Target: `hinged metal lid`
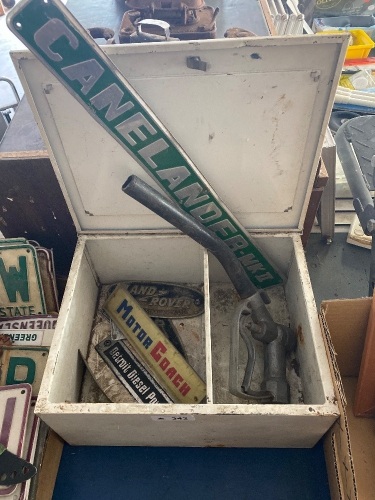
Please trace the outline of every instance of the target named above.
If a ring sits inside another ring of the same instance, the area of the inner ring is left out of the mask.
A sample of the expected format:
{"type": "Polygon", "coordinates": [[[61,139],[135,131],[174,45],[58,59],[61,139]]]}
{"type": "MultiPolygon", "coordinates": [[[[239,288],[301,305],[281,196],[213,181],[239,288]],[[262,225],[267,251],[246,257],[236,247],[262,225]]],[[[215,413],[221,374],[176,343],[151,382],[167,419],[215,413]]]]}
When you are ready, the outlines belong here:
{"type": "MultiPolygon", "coordinates": [[[[310,36],[276,37],[107,46],[102,48],[177,141],[228,208],[246,228],[262,231],[297,231],[302,227],[316,171],[324,136],[345,51],[342,35],[310,36]],[[190,62],[194,59],[202,63],[195,68],[190,62]]],[[[160,230],[171,226],[122,193],[121,186],[130,174],[135,174],[161,191],[160,187],[140,166],[88,113],[41,63],[28,50],[11,54],[40,126],[64,193],[79,231],[105,231],[135,229],[160,230]]]]}

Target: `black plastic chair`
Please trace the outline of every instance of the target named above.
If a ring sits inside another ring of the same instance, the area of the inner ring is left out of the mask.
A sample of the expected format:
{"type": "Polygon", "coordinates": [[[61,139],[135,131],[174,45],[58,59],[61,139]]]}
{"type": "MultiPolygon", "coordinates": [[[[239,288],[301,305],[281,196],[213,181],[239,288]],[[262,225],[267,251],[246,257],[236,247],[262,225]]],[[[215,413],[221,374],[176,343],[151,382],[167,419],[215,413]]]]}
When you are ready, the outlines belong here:
{"type": "Polygon", "coordinates": [[[372,237],[369,285],[369,295],[372,296],[375,284],[375,212],[374,201],[370,192],[375,190],[375,181],[374,177],[375,167],[375,117],[373,114],[350,119],[340,126],[335,135],[336,149],[349,185],[353,198],[353,205],[363,230],[365,234],[372,237]]]}

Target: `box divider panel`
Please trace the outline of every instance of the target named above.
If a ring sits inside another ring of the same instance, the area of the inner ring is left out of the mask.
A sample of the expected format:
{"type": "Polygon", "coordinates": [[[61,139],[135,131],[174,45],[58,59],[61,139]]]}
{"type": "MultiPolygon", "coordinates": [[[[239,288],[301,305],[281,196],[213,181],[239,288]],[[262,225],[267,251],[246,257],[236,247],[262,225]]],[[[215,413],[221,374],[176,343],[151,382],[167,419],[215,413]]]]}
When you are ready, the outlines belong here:
{"type": "Polygon", "coordinates": [[[205,320],[204,324],[205,332],[206,363],[206,381],[207,399],[207,403],[213,403],[213,391],[212,368],[212,358],[211,335],[210,299],[209,265],[208,252],[204,250],[204,286],[205,308],[204,315],[205,313],[205,320]]]}

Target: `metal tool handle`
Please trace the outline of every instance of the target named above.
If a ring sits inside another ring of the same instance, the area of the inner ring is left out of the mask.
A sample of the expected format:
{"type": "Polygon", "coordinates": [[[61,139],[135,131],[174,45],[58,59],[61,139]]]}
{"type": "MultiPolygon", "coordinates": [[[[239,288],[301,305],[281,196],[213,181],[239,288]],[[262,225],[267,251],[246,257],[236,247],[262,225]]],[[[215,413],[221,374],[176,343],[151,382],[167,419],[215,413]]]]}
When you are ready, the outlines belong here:
{"type": "Polygon", "coordinates": [[[286,355],[286,345],[294,346],[295,335],[290,328],[275,323],[266,307],[264,302],[269,303],[269,298],[259,291],[250,280],[240,263],[233,257],[233,253],[222,240],[174,203],[134,175],[129,177],[122,187],[123,192],[135,199],[173,225],[215,255],[224,268],[238,293],[242,299],[246,299],[241,305],[235,316],[236,323],[232,329],[230,369],[230,392],[244,399],[270,400],[280,403],[287,403],[289,390],[285,375],[286,355]],[[250,383],[254,366],[255,354],[253,343],[254,338],[266,344],[265,363],[265,377],[264,384],[268,390],[254,391],[250,390],[250,383]],[[244,340],[248,351],[248,361],[242,390],[238,390],[239,336],[240,332],[244,340]],[[251,335],[248,336],[245,328],[241,328],[240,322],[245,311],[252,319],[251,335]]]}
{"type": "Polygon", "coordinates": [[[252,379],[256,360],[255,347],[253,340],[248,336],[242,334],[244,326],[241,324],[245,319],[247,308],[247,315],[252,313],[247,307],[246,302],[242,302],[237,308],[234,315],[231,328],[230,356],[229,369],[229,392],[234,395],[242,399],[255,400],[263,402],[272,402],[274,398],[272,392],[260,390],[256,392],[249,387],[252,379]],[[239,356],[240,352],[240,334],[243,339],[247,349],[248,357],[244,377],[240,384],[238,368],[240,364],[239,356]]]}
{"type": "Polygon", "coordinates": [[[286,376],[286,354],[294,349],[296,345],[296,335],[289,327],[274,322],[268,311],[256,294],[241,303],[236,312],[232,326],[231,335],[231,346],[229,372],[229,388],[231,393],[243,399],[252,399],[281,404],[288,404],[290,399],[289,388],[286,376]],[[254,391],[250,386],[252,381],[256,358],[256,352],[255,345],[256,341],[264,343],[264,356],[263,379],[260,390],[254,391]],[[240,350],[239,335],[243,340],[248,352],[248,358],[242,382],[240,384],[238,371],[240,350]]]}
{"type": "MultiPolygon", "coordinates": [[[[183,210],[176,204],[162,195],[153,188],[136,176],[132,174],[126,181],[122,187],[123,192],[127,194],[179,229],[198,243],[206,248],[217,258],[224,268],[238,293],[241,298],[246,298],[258,292],[256,286],[251,282],[239,261],[233,257],[233,253],[225,243],[217,236],[213,232],[206,228],[183,210]]],[[[262,292],[262,300],[269,300],[266,294],[262,292]]]]}
{"type": "Polygon", "coordinates": [[[179,39],[174,37],[170,37],[170,26],[168,22],[162,20],[156,19],[145,19],[138,21],[135,25],[136,31],[130,35],[129,39],[132,43],[155,42],[162,42],[179,41],[179,39]],[[145,26],[155,26],[161,29],[164,33],[164,35],[160,35],[141,30],[145,26]]]}

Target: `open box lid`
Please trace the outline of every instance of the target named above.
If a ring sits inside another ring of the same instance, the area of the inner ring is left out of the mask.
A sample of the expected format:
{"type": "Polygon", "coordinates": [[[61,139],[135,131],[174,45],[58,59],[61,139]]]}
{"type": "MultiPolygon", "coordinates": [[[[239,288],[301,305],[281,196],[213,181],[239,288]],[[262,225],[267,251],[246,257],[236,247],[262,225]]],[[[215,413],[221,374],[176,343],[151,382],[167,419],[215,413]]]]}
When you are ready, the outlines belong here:
{"type": "MultiPolygon", "coordinates": [[[[345,39],[342,35],[306,36],[297,37],[268,37],[104,46],[105,52],[185,151],[219,197],[244,227],[257,231],[300,231],[303,225],[323,141],[345,52],[345,39]],[[198,57],[207,65],[204,70],[187,67],[187,57],[198,57]]],[[[157,230],[171,228],[169,224],[123,193],[121,187],[130,174],[135,174],[162,192],[161,188],[122,146],[106,132],[45,66],[28,51],[18,51],[11,54],[46,144],[78,231],[121,231],[133,229],[157,230]]]]}

